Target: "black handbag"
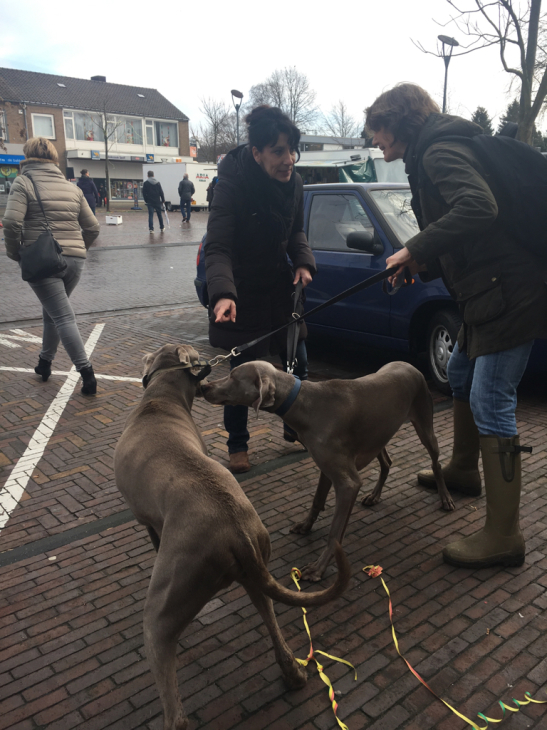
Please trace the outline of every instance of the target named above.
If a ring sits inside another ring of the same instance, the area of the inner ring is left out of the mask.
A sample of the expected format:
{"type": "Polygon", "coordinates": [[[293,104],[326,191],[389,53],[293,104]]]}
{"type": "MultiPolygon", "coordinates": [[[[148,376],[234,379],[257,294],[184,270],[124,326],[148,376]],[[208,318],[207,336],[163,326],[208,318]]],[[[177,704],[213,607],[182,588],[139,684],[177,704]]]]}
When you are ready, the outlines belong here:
{"type": "Polygon", "coordinates": [[[53,235],[36,185],[29,174],[24,174],[32,181],[36,196],[45,220],[46,230],[40,234],[37,240],[27,246],[21,245],[19,251],[22,277],[23,281],[35,282],[63,271],[67,268],[67,263],[63,255],[61,247],[53,235]]]}

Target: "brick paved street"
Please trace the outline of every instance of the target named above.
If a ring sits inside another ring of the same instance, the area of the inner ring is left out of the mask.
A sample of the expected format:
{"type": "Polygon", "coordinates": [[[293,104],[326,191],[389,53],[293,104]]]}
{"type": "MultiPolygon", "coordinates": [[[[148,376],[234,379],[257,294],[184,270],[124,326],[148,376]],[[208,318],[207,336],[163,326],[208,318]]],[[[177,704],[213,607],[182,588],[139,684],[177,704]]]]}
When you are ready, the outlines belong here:
{"type": "MultiPolygon", "coordinates": [[[[133,521],[113,481],[112,454],[126,418],[141,396],[140,383],[111,378],[140,378],[142,355],[167,342],[193,343],[206,358],[214,353],[207,343],[205,310],[196,305],[192,287],[196,245],[158,246],[154,251],[145,235],[126,247],[112,230],[103,232],[73,299],[80,318],[84,341],[104,322],[92,359],[99,377],[99,394],[87,399],[75,388],[17,505],[0,535],[0,730],[129,730],[162,728],[160,703],[143,651],[142,607],[155,555],[145,531],[133,521]]],[[[350,661],[357,667],[357,682],[347,667],[324,659],[324,667],[336,690],[340,716],[350,729],[458,730],[467,726],[418,683],[393,648],[386,597],[379,580],[366,577],[360,569],[371,562],[382,565],[394,606],[394,619],[402,653],[440,696],[475,721],[477,711],[499,719],[498,698],[509,704],[529,691],[534,699],[547,700],[547,396],[539,381],[524,382],[517,414],[522,443],[534,446],[534,453],[523,457],[522,525],[527,542],[527,559],[522,568],[468,572],[443,565],[440,550],[449,541],[473,532],[484,518],[485,500],[457,497],[455,513],[440,512],[437,496],[417,486],[414,473],[427,465],[427,457],[410,423],[404,426],[388,447],[394,463],[380,504],[367,510],[357,502],[343,543],[354,573],[348,590],[338,601],[307,613],[315,647],[350,661]]],[[[332,730],[337,727],[324,684],[310,665],[306,688],[292,693],[285,690],[265,628],[242,588],[237,585],[219,593],[186,630],[180,640],[178,680],[191,730],[332,730]]],[[[288,531],[307,509],[316,485],[317,469],[301,447],[283,442],[279,418],[265,413],[250,421],[252,470],[240,482],[272,536],[271,572],[287,586],[292,565],[302,567],[320,554],[332,516],[333,498],[310,536],[294,536],[288,531]]],[[[67,377],[57,373],[46,384],[30,373],[0,369],[0,480],[7,480],[67,377]]],[[[16,328],[39,339],[39,307],[0,255],[0,285],[5,285],[0,336],[12,335],[10,348],[0,341],[0,367],[33,368],[40,342],[17,339],[16,328]]],[[[359,348],[339,347],[329,355],[320,341],[310,341],[311,377],[356,376],[382,365],[382,355],[366,356],[359,348]]],[[[214,458],[225,464],[227,457],[221,410],[196,399],[193,413],[214,458]]],[[[281,630],[298,657],[305,658],[308,648],[300,609],[275,604],[281,630]]],[[[500,727],[514,730],[547,728],[547,705],[530,704],[509,715],[500,727]]],[[[443,454],[451,443],[451,404],[436,393],[435,425],[443,454]]],[[[363,494],[375,484],[376,466],[363,474],[363,494]]],[[[56,372],[66,373],[71,365],[63,351],[55,362],[56,372]]],[[[172,229],[170,244],[192,244],[172,229]]],[[[138,219],[133,218],[130,229],[137,235],[138,219]]]]}

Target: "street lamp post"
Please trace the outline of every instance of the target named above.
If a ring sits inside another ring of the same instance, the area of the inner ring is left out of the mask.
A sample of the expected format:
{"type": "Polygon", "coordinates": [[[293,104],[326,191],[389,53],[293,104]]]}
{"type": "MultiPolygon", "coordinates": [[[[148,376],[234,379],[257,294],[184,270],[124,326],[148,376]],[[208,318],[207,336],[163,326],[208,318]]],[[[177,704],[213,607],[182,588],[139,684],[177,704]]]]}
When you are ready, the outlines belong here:
{"type": "Polygon", "coordinates": [[[448,68],[454,47],[460,46],[459,45],[458,41],[451,37],[444,35],[439,35],[438,38],[442,44],[442,48],[441,53],[445,66],[444,90],[443,95],[443,102],[442,113],[446,112],[447,82],[448,68]],[[449,50],[445,49],[445,45],[448,46],[449,50]]]}
{"type": "Polygon", "coordinates": [[[239,146],[240,141],[239,130],[239,112],[241,105],[241,101],[243,98],[243,94],[239,91],[235,89],[231,90],[232,99],[236,112],[236,125],[237,145],[239,146]],[[236,102],[235,99],[239,99],[239,102],[236,102]]]}

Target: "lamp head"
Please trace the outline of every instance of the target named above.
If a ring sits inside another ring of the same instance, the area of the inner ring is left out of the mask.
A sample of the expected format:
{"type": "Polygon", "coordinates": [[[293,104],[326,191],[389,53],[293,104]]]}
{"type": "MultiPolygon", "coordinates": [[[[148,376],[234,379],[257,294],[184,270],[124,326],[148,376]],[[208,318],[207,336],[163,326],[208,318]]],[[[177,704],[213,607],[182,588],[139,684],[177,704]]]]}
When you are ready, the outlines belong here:
{"type": "Polygon", "coordinates": [[[451,37],[444,35],[439,35],[438,38],[442,43],[447,45],[450,46],[455,47],[459,46],[459,42],[455,39],[451,37]]]}

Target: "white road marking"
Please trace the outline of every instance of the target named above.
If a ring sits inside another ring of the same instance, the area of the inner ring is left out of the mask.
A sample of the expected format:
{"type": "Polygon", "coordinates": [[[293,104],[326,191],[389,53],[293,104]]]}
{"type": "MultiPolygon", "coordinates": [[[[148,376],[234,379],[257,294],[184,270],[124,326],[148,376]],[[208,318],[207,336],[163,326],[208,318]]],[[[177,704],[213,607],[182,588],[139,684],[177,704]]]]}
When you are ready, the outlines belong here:
{"type": "MultiPolygon", "coordinates": [[[[142,383],[142,378],[136,378],[120,376],[102,375],[104,374],[95,373],[95,377],[98,379],[142,383]]],[[[0,366],[0,371],[6,371],[26,373],[33,373],[35,372],[33,368],[21,368],[4,366],[0,366]]],[[[71,373],[68,371],[58,371],[52,370],[52,376],[67,376],[71,373]]]]}
{"type": "MultiPolygon", "coordinates": [[[[10,515],[18,504],[35,469],[43,454],[57,424],[80,378],[80,374],[73,367],[69,372],[66,380],[43,417],[22,457],[18,460],[5,485],[0,491],[0,531],[6,524],[10,515]]],[[[96,325],[85,345],[86,355],[90,357],[104,328],[105,323],[96,325]]]]}
{"type": "Polygon", "coordinates": [[[12,329],[13,335],[7,334],[4,332],[0,333],[0,345],[3,345],[9,348],[17,348],[21,346],[18,342],[32,342],[41,343],[41,338],[19,329],[12,329]]]}

